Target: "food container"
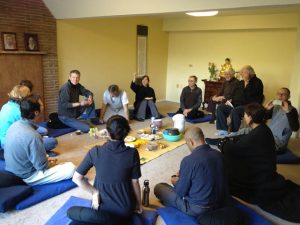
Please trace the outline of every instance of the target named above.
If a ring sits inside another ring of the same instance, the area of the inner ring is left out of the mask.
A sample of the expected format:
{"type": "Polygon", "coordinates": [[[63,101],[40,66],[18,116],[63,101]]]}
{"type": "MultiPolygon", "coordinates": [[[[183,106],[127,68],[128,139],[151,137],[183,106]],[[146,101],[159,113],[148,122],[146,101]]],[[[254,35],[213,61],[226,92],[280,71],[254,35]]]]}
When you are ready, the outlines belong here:
{"type": "Polygon", "coordinates": [[[154,142],[148,142],[146,145],[146,149],[150,151],[152,151],[157,150],[159,146],[158,147],[158,143],[154,142]]]}
{"type": "Polygon", "coordinates": [[[161,129],[163,124],[162,119],[155,119],[154,118],[153,123],[158,129],[161,129]]]}

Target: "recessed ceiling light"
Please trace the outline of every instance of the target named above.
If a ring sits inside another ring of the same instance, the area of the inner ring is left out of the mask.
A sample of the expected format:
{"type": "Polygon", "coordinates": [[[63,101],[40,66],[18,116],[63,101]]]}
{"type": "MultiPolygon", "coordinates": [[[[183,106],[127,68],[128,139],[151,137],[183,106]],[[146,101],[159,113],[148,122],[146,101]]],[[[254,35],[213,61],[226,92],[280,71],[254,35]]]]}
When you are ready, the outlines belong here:
{"type": "Polygon", "coordinates": [[[203,11],[201,12],[190,12],[186,13],[187,15],[199,17],[202,16],[214,16],[218,14],[218,11],[203,11]]]}

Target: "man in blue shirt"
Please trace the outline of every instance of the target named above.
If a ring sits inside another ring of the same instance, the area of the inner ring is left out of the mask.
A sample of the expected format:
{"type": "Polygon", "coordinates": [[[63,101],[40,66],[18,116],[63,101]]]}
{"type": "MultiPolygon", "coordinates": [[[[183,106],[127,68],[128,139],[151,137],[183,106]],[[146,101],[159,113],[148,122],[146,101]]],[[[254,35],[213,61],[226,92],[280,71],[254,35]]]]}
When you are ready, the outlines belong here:
{"type": "Polygon", "coordinates": [[[171,177],[171,183],[175,186],[173,187],[165,183],[157,184],[154,189],[155,196],[160,199],[164,205],[174,207],[191,216],[198,216],[203,213],[223,207],[228,196],[228,192],[226,180],[224,174],[223,158],[221,153],[209,147],[209,145],[205,144],[204,136],[202,130],[198,127],[193,127],[186,131],[185,138],[186,144],[192,152],[191,154],[187,156],[182,160],[178,174],[171,177]]]}

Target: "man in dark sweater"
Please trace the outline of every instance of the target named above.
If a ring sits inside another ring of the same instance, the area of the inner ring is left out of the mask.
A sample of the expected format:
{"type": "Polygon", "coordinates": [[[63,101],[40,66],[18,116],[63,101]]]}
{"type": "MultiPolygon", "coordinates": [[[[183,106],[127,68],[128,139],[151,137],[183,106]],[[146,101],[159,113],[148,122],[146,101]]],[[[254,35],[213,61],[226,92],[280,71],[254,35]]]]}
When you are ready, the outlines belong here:
{"type": "Polygon", "coordinates": [[[71,70],[69,76],[69,80],[61,87],[59,91],[58,108],[58,115],[60,120],[66,125],[75,129],[80,130],[85,133],[89,132],[90,126],[88,122],[83,120],[92,119],[96,118],[93,97],[93,93],[87,89],[79,83],[80,79],[80,72],[77,70],[71,70]],[[80,101],[79,98],[80,95],[85,97],[85,99],[80,101]]]}
{"type": "Polygon", "coordinates": [[[216,134],[220,136],[228,135],[228,131],[227,118],[230,114],[231,120],[231,132],[235,133],[239,130],[242,118],[244,114],[244,109],[246,104],[253,103],[257,103],[262,104],[264,98],[263,91],[263,84],[261,80],[257,78],[254,70],[250,65],[247,65],[242,68],[240,72],[243,79],[239,83],[234,93],[233,93],[231,105],[227,105],[218,107],[216,111],[217,119],[216,127],[218,131],[216,134]]]}
{"type": "Polygon", "coordinates": [[[204,113],[198,109],[201,105],[202,101],[202,91],[196,84],[198,79],[197,76],[193,75],[189,77],[188,82],[188,86],[184,87],[181,94],[180,99],[180,107],[176,114],[183,114],[185,117],[190,118],[196,118],[203,117],[204,113]]]}
{"type": "Polygon", "coordinates": [[[212,114],[212,118],[210,122],[210,123],[214,123],[216,116],[215,112],[216,110],[216,105],[218,104],[222,104],[222,103],[226,105],[227,101],[230,102],[232,102],[233,93],[234,94],[239,82],[239,80],[234,77],[235,73],[235,71],[231,68],[229,69],[224,71],[224,74],[225,80],[217,94],[213,96],[210,103],[209,102],[209,107],[211,110],[212,114]]]}
{"type": "Polygon", "coordinates": [[[192,153],[184,158],[181,163],[179,173],[171,177],[171,183],[175,186],[173,187],[165,183],[157,184],[154,189],[155,196],[160,199],[164,205],[174,207],[191,216],[198,216],[205,212],[214,210],[223,207],[228,197],[227,184],[225,180],[223,164],[223,158],[221,153],[205,144],[203,132],[199,127],[192,127],[185,133],[185,140],[192,153]]]}

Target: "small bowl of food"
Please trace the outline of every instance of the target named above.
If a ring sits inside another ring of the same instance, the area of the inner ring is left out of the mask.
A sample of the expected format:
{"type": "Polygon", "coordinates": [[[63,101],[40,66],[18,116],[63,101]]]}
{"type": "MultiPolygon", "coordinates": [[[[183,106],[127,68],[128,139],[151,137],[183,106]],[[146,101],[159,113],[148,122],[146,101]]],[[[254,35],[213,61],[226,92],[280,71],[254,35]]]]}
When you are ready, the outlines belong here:
{"type": "Polygon", "coordinates": [[[149,141],[146,145],[146,150],[151,151],[157,150],[159,146],[158,143],[150,141],[150,143],[149,141]]]}
{"type": "Polygon", "coordinates": [[[166,134],[172,136],[180,135],[180,133],[178,129],[176,128],[168,128],[164,130],[163,134],[166,134]]]}

